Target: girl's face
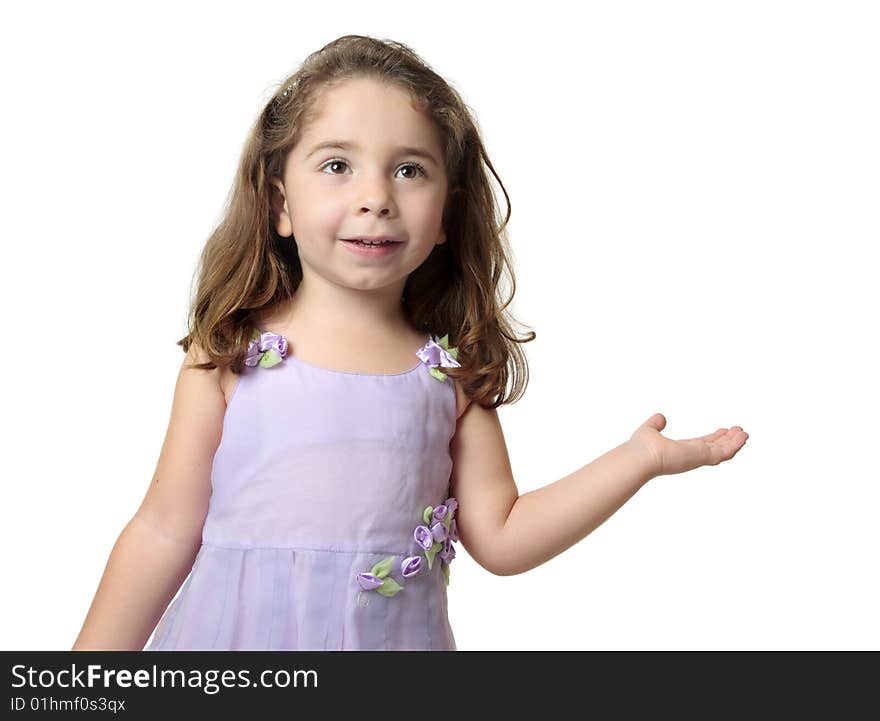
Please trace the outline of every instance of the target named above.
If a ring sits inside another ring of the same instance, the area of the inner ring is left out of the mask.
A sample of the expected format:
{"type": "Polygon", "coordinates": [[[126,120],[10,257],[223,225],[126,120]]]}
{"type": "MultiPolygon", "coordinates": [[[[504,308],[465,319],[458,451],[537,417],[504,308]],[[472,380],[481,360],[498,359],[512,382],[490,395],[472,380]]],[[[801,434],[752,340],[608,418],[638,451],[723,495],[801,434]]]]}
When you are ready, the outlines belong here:
{"type": "Polygon", "coordinates": [[[326,280],[348,288],[362,290],[385,289],[399,298],[408,275],[422,264],[436,245],[446,242],[441,220],[447,192],[447,181],[442,154],[442,134],[432,121],[414,108],[407,93],[369,79],[355,79],[324,91],[317,101],[319,111],[287,158],[283,186],[276,178],[271,181],[280,190],[275,199],[278,235],[285,237],[294,236],[305,276],[315,272],[326,280]],[[401,240],[390,253],[366,257],[355,252],[340,239],[382,235],[401,240]],[[345,147],[315,147],[327,143],[344,143],[345,147]]]}

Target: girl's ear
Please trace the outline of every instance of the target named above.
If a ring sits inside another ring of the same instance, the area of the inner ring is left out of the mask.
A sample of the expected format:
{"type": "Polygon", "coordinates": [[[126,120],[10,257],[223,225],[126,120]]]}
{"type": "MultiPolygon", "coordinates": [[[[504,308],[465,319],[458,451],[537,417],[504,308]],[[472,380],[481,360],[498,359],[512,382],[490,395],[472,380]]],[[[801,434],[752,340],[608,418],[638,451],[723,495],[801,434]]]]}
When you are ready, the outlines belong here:
{"type": "Polygon", "coordinates": [[[292,224],[287,206],[283,185],[278,178],[271,178],[269,182],[271,186],[270,193],[271,193],[270,202],[272,213],[272,221],[275,225],[278,235],[282,237],[290,237],[292,234],[292,224]]]}

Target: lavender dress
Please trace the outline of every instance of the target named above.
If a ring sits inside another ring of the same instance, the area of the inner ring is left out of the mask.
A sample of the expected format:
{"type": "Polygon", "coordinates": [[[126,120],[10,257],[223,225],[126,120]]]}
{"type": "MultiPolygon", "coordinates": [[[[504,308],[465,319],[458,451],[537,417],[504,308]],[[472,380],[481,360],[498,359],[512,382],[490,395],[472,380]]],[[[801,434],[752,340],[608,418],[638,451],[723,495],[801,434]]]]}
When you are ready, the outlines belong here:
{"type": "Polygon", "coordinates": [[[165,612],[145,650],[456,650],[455,640],[448,620],[447,587],[457,533],[455,522],[456,499],[448,497],[452,464],[449,447],[457,422],[454,384],[440,368],[458,366],[456,348],[448,348],[448,338],[430,338],[417,353],[419,365],[401,374],[369,375],[318,368],[289,355],[287,338],[272,333],[253,330],[246,365],[226,409],[222,439],[213,460],[211,497],[200,550],[180,592],[165,612]]]}

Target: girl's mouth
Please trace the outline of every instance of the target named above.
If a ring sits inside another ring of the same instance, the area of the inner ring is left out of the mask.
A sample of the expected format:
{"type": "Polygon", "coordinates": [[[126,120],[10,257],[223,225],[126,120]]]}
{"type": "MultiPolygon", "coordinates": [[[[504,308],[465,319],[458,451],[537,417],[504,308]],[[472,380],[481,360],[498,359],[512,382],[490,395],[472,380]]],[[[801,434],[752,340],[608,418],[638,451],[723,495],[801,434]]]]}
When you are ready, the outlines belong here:
{"type": "Polygon", "coordinates": [[[392,254],[403,243],[395,241],[384,241],[377,243],[364,242],[356,240],[342,240],[343,244],[351,251],[356,254],[365,257],[373,257],[371,258],[385,257],[392,254]]]}

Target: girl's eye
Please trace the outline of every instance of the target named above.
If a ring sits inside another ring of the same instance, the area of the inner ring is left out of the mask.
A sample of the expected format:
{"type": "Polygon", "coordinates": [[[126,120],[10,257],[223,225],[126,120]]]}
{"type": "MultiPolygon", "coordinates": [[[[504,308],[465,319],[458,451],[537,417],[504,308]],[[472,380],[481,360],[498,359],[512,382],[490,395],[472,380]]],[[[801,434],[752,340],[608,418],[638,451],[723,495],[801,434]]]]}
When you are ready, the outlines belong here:
{"type": "MultiPolygon", "coordinates": [[[[399,170],[403,168],[415,168],[421,175],[411,176],[407,179],[414,179],[418,177],[425,177],[426,175],[425,169],[419,163],[411,162],[400,166],[399,170]]],[[[338,165],[347,166],[345,161],[336,159],[332,159],[320,167],[322,171],[326,168],[338,165]]],[[[330,172],[331,175],[338,175],[340,173],[330,172]]]]}

